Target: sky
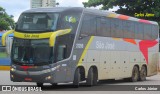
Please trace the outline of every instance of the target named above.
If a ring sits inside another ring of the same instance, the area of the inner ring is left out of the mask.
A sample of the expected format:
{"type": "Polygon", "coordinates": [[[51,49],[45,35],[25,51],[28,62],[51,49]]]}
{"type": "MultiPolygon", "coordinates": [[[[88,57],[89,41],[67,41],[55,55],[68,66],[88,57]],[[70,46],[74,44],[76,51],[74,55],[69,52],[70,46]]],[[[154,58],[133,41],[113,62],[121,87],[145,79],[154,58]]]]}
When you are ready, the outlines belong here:
{"type": "MultiPolygon", "coordinates": [[[[20,14],[24,11],[30,9],[30,0],[0,0],[0,6],[4,8],[9,15],[13,15],[14,16],[14,20],[17,21],[19,17],[20,14]]],[[[86,2],[89,0],[56,0],[56,2],[59,2],[59,6],[57,7],[83,7],[83,6],[82,2],[86,2]]],[[[109,10],[111,11],[117,9],[117,7],[114,7],[116,8],[109,10]]]]}

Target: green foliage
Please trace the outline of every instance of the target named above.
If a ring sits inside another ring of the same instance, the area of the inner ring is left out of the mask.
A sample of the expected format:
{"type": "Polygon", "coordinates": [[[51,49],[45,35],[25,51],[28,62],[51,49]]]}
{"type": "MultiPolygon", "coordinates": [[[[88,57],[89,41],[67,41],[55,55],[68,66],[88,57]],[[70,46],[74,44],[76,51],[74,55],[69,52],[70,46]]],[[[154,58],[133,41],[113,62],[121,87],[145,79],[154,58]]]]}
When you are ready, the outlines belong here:
{"type": "Polygon", "coordinates": [[[113,8],[115,6],[119,6],[120,10],[119,8],[116,12],[117,13],[123,14],[131,16],[135,16],[135,13],[144,13],[142,14],[150,13],[154,14],[154,17],[138,17],[144,19],[157,21],[160,22],[160,0],[90,0],[87,2],[83,2],[85,8],[86,7],[95,7],[101,5],[102,5],[102,8],[100,9],[107,10],[110,8],[113,8]]]}
{"type": "Polygon", "coordinates": [[[4,10],[1,6],[0,8],[0,12],[1,10],[0,17],[0,30],[9,30],[10,28],[8,27],[14,28],[15,27],[14,20],[5,12],[5,8],[4,10]],[[3,12],[3,13],[2,14],[2,12],[3,12]]]}
{"type": "Polygon", "coordinates": [[[0,52],[0,58],[6,58],[7,56],[7,54],[3,52],[0,52]]]}

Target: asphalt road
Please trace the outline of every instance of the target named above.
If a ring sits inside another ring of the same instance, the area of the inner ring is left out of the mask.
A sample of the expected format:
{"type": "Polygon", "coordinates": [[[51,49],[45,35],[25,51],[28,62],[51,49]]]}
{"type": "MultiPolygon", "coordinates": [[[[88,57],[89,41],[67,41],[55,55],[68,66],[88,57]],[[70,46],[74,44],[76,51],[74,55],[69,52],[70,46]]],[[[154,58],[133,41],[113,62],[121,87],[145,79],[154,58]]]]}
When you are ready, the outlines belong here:
{"type": "MultiPolygon", "coordinates": [[[[38,92],[2,92],[1,90],[0,94],[33,94],[59,94],[69,94],[73,93],[80,94],[84,93],[85,94],[108,94],[106,93],[113,94],[133,94],[137,93],[142,94],[160,94],[160,79],[160,74],[150,77],[147,77],[147,81],[131,82],[127,82],[123,80],[109,81],[104,81],[100,82],[97,86],[89,87],[84,84],[86,83],[81,83],[80,87],[79,88],[75,88],[70,84],[63,84],[63,83],[57,86],[52,87],[50,84],[45,84],[45,86],[41,89],[44,91],[38,92]],[[147,90],[139,91],[135,91],[136,89],[143,88],[147,88],[150,87],[157,88],[159,91],[155,90],[156,91],[145,91],[147,90]],[[155,86],[152,86],[153,85],[155,86]]],[[[17,85],[36,86],[36,84],[35,83],[17,82],[11,82],[10,80],[9,71],[0,71],[0,85],[17,85]]]]}

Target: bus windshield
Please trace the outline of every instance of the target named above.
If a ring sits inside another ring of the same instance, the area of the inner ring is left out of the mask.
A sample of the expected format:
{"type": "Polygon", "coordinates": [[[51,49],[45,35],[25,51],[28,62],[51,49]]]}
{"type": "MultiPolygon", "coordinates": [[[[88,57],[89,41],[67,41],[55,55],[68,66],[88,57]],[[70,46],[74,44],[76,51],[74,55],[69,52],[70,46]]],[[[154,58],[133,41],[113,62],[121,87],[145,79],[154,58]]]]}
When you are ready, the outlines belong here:
{"type": "Polygon", "coordinates": [[[53,53],[52,49],[54,48],[49,47],[49,44],[48,39],[34,40],[29,40],[14,38],[12,49],[12,53],[11,57],[15,64],[16,63],[20,63],[22,65],[37,65],[48,64],[52,62],[53,60],[53,54],[51,53],[53,53]]]}
{"type": "Polygon", "coordinates": [[[41,31],[52,31],[56,30],[57,24],[58,19],[59,15],[58,13],[23,13],[20,17],[16,27],[16,31],[28,31],[32,32],[41,31]]]}

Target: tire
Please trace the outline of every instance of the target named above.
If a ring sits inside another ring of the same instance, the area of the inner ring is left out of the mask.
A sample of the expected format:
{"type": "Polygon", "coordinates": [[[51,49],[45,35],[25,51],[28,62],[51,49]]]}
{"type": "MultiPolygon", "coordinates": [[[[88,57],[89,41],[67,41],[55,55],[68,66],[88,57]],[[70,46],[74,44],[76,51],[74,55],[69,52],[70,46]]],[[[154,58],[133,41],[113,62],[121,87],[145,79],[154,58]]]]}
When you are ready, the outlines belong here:
{"type": "Polygon", "coordinates": [[[37,85],[37,87],[43,87],[43,83],[36,83],[37,85]]]}
{"type": "Polygon", "coordinates": [[[142,66],[140,73],[140,81],[145,81],[146,80],[147,72],[146,67],[144,66],[142,66]]]}
{"type": "Polygon", "coordinates": [[[139,78],[139,70],[137,66],[134,66],[132,72],[131,82],[137,82],[139,78]]]}
{"type": "Polygon", "coordinates": [[[98,83],[98,72],[97,70],[94,74],[93,72],[93,84],[95,87],[98,83]]]}
{"type": "Polygon", "coordinates": [[[91,67],[88,72],[87,81],[86,79],[86,84],[89,86],[93,86],[93,81],[94,83],[93,78],[94,80],[93,68],[91,67]]]}
{"type": "Polygon", "coordinates": [[[79,87],[80,78],[81,80],[80,69],[78,67],[75,72],[74,78],[73,85],[76,89],[77,88],[79,87]]]}

